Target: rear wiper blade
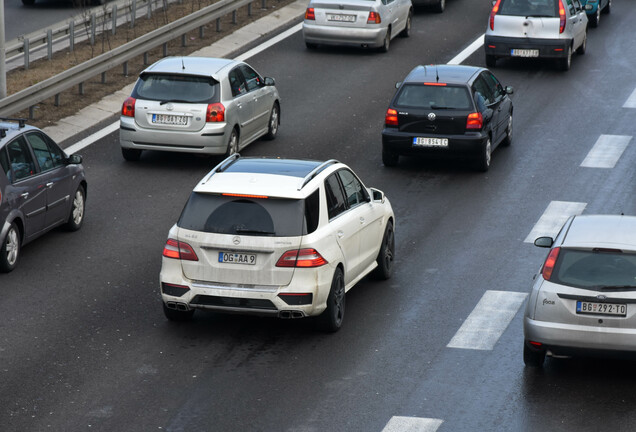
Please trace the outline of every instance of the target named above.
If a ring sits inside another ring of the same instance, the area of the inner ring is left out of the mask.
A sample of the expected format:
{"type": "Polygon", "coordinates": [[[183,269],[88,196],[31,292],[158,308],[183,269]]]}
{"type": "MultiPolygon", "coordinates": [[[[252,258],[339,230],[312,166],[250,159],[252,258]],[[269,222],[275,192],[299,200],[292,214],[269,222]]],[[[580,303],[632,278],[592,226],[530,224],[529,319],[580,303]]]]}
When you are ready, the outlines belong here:
{"type": "Polygon", "coordinates": [[[552,15],[542,15],[539,14],[535,15],[529,15],[525,18],[540,18],[544,17],[549,18],[554,18],[554,16],[552,15]]]}
{"type": "Polygon", "coordinates": [[[176,103],[190,103],[190,101],[184,100],[175,99],[171,99],[169,100],[164,100],[160,102],[160,105],[162,105],[173,102],[176,103]]]}
{"type": "Polygon", "coordinates": [[[610,285],[608,286],[602,286],[594,287],[595,289],[602,290],[636,290],[636,285],[610,285]]]}
{"type": "Polygon", "coordinates": [[[430,108],[433,109],[443,110],[448,109],[452,109],[452,107],[440,106],[435,105],[431,105],[430,108]]]}
{"type": "Polygon", "coordinates": [[[262,230],[248,229],[238,228],[234,231],[236,231],[236,233],[249,234],[257,234],[272,235],[276,234],[273,232],[262,230]]]}

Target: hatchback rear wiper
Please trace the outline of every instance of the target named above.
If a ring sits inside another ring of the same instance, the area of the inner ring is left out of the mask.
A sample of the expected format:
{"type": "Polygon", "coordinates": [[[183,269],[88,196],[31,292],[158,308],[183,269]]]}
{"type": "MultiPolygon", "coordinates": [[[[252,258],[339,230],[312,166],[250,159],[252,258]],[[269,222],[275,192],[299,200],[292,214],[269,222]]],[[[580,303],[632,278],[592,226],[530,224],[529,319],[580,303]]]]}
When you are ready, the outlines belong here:
{"type": "Polygon", "coordinates": [[[433,109],[441,110],[450,109],[454,109],[451,107],[443,106],[439,106],[432,104],[434,105],[430,105],[430,108],[433,109]]]}
{"type": "Polygon", "coordinates": [[[544,17],[549,18],[554,18],[554,16],[552,15],[542,15],[536,14],[538,15],[529,15],[525,17],[528,18],[540,18],[544,17]]]}
{"type": "Polygon", "coordinates": [[[594,289],[603,290],[636,290],[636,285],[611,285],[607,286],[603,285],[604,286],[599,286],[593,287],[594,289]]]}
{"type": "Polygon", "coordinates": [[[273,232],[262,230],[248,229],[240,228],[235,229],[236,233],[249,234],[257,234],[272,235],[276,234],[273,232]]]}
{"type": "Polygon", "coordinates": [[[190,101],[184,100],[175,99],[171,99],[169,100],[164,100],[160,102],[160,105],[162,105],[173,102],[176,103],[190,103],[190,101]]]}

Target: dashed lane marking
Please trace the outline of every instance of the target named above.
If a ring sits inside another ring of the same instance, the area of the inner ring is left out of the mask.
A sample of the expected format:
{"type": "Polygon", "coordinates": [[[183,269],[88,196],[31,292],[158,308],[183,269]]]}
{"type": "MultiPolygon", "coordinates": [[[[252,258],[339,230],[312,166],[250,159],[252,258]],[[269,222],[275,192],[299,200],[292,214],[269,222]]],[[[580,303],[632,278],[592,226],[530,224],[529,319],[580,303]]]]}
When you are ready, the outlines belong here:
{"type": "Polygon", "coordinates": [[[381,432],[435,432],[443,422],[443,420],[428,418],[393,416],[381,432]]]}
{"type": "Polygon", "coordinates": [[[636,108],[636,89],[635,89],[627,100],[623,106],[623,108],[636,108]]]}
{"type": "Polygon", "coordinates": [[[601,135],[580,166],[582,167],[597,168],[614,168],[632,138],[631,136],[609,135],[601,135]]]}
{"type": "Polygon", "coordinates": [[[485,292],[479,302],[446,347],[453,348],[480,350],[492,350],[499,339],[514,317],[527,296],[527,293],[499,291],[490,290],[485,292]]]}
{"type": "Polygon", "coordinates": [[[556,201],[552,201],[548,206],[539,220],[535,225],[524,241],[527,243],[533,243],[535,239],[541,236],[548,236],[555,237],[567,219],[571,216],[581,214],[586,207],[586,203],[556,201]]]}

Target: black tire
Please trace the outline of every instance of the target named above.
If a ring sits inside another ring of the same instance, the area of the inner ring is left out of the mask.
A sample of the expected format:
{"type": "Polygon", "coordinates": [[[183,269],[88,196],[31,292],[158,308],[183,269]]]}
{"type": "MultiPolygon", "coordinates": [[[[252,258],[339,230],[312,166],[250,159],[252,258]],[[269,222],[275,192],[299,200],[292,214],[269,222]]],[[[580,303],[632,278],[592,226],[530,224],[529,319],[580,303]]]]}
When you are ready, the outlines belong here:
{"type": "Polygon", "coordinates": [[[23,5],[27,6],[31,6],[34,5],[35,1],[36,0],[22,0],[23,5]]]}
{"type": "Polygon", "coordinates": [[[572,52],[572,47],[568,46],[566,55],[564,58],[558,59],[558,65],[559,69],[563,71],[567,71],[569,70],[571,66],[572,52]]]}
{"type": "Polygon", "coordinates": [[[446,0],[439,0],[437,4],[434,6],[433,10],[438,13],[443,13],[445,9],[446,0]]]}
{"type": "Polygon", "coordinates": [[[139,161],[142,151],[143,150],[125,148],[121,148],[123,158],[127,161],[129,161],[134,162],[139,161]]]}
{"type": "Polygon", "coordinates": [[[412,10],[409,10],[406,22],[406,26],[405,27],[402,31],[399,36],[404,38],[408,38],[410,35],[412,23],[412,10]]]}
{"type": "Polygon", "coordinates": [[[319,323],[320,329],[326,332],[336,332],[341,328],[345,312],[345,295],[344,276],[342,270],[338,267],[335,272],[333,278],[330,291],[327,300],[327,307],[319,317],[319,323]]]}
{"type": "Polygon", "coordinates": [[[476,165],[477,169],[482,172],[486,172],[489,170],[491,162],[492,150],[491,140],[489,137],[486,142],[482,144],[481,149],[476,165]]]}
{"type": "Polygon", "coordinates": [[[276,137],[280,123],[280,109],[277,101],[273,106],[270,115],[268,126],[268,131],[264,138],[268,140],[272,140],[276,137]]]}
{"type": "Polygon", "coordinates": [[[164,314],[168,320],[173,321],[179,322],[183,322],[190,321],[194,314],[195,310],[193,309],[186,311],[184,311],[168,308],[165,303],[162,303],[163,307],[164,314]]]}
{"type": "Polygon", "coordinates": [[[511,112],[510,111],[508,123],[506,130],[506,135],[503,140],[501,144],[503,145],[501,146],[507,147],[511,145],[512,144],[513,136],[513,113],[511,112]]]}
{"type": "Polygon", "coordinates": [[[384,53],[388,52],[390,47],[391,37],[391,29],[389,28],[388,27],[383,44],[380,48],[380,51],[384,53]]]}
{"type": "Polygon", "coordinates": [[[535,349],[529,347],[527,342],[524,341],[523,356],[524,364],[529,367],[539,368],[543,366],[545,359],[546,354],[545,350],[541,350],[535,349]]]}
{"type": "Polygon", "coordinates": [[[21,250],[21,238],[20,231],[15,222],[12,222],[9,227],[7,233],[0,244],[0,272],[7,273],[15,269],[19,261],[21,250]]]}
{"type": "Polygon", "coordinates": [[[608,3],[602,11],[603,13],[607,14],[611,13],[612,1],[613,0],[609,0],[608,3]]]}
{"type": "Polygon", "coordinates": [[[394,264],[395,241],[394,236],[393,224],[390,220],[386,226],[381,245],[380,250],[376,259],[378,266],[374,271],[374,276],[380,280],[387,280],[392,276],[394,264]]]}
{"type": "Polygon", "coordinates": [[[84,186],[80,185],[76,191],[74,195],[72,200],[71,209],[68,220],[63,226],[64,229],[68,231],[76,231],[80,229],[84,221],[86,194],[84,186]]]}
{"type": "Polygon", "coordinates": [[[576,53],[579,55],[583,55],[586,53],[587,37],[587,30],[586,30],[582,44],[577,48],[576,53]]]}
{"type": "Polygon", "coordinates": [[[236,129],[233,129],[231,133],[230,137],[228,140],[227,150],[226,151],[225,156],[228,157],[238,152],[238,141],[239,139],[238,134],[236,129]]]}
{"type": "Polygon", "coordinates": [[[487,67],[489,68],[493,68],[496,67],[497,58],[493,55],[486,54],[485,58],[487,67]]]}
{"type": "Polygon", "coordinates": [[[600,5],[598,5],[596,13],[592,16],[590,16],[588,20],[590,25],[594,28],[598,27],[600,21],[601,11],[600,5]]]}
{"type": "Polygon", "coordinates": [[[306,48],[310,50],[314,50],[317,49],[318,45],[314,43],[306,42],[305,41],[306,47],[306,48]]]}
{"type": "Polygon", "coordinates": [[[383,164],[387,167],[394,167],[398,165],[399,159],[399,154],[391,151],[386,148],[383,145],[382,154],[382,158],[383,164]]]}

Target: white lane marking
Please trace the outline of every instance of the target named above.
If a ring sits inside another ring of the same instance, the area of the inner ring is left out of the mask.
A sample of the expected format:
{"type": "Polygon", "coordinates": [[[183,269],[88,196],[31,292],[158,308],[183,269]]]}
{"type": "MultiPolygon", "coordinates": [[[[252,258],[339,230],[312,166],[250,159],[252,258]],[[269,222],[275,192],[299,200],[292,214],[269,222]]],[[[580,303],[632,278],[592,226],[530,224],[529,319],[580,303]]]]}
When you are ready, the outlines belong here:
{"type": "Polygon", "coordinates": [[[78,142],[64,149],[64,150],[69,156],[77,152],[90,145],[98,140],[119,129],[119,120],[102,129],[89,136],[78,142]]]}
{"type": "Polygon", "coordinates": [[[565,221],[571,216],[581,214],[586,207],[586,203],[556,201],[552,201],[548,206],[539,220],[535,225],[524,241],[527,243],[534,243],[535,239],[541,236],[550,236],[554,238],[558,233],[565,221]]]}
{"type": "Polygon", "coordinates": [[[623,106],[623,108],[636,108],[636,89],[635,89],[627,100],[623,106]]]}
{"type": "Polygon", "coordinates": [[[483,350],[492,350],[497,342],[516,314],[526,297],[528,293],[497,291],[490,290],[485,292],[480,301],[446,347],[453,348],[483,350]]]}
{"type": "Polygon", "coordinates": [[[613,168],[623,153],[632,138],[631,136],[607,135],[601,135],[580,166],[582,167],[599,168],[613,168]]]}
{"type": "Polygon", "coordinates": [[[456,65],[460,64],[476,51],[484,44],[484,40],[485,34],[482,34],[466,48],[447,63],[451,65],[456,65]]]}
{"type": "Polygon", "coordinates": [[[426,418],[395,416],[390,419],[390,420],[381,432],[435,432],[443,422],[443,420],[426,418]]]}
{"type": "Polygon", "coordinates": [[[302,28],[302,23],[300,23],[280,34],[274,37],[254,48],[238,56],[233,60],[240,61],[244,61],[249,58],[255,55],[276,44],[286,38],[301,30],[302,28]]]}

